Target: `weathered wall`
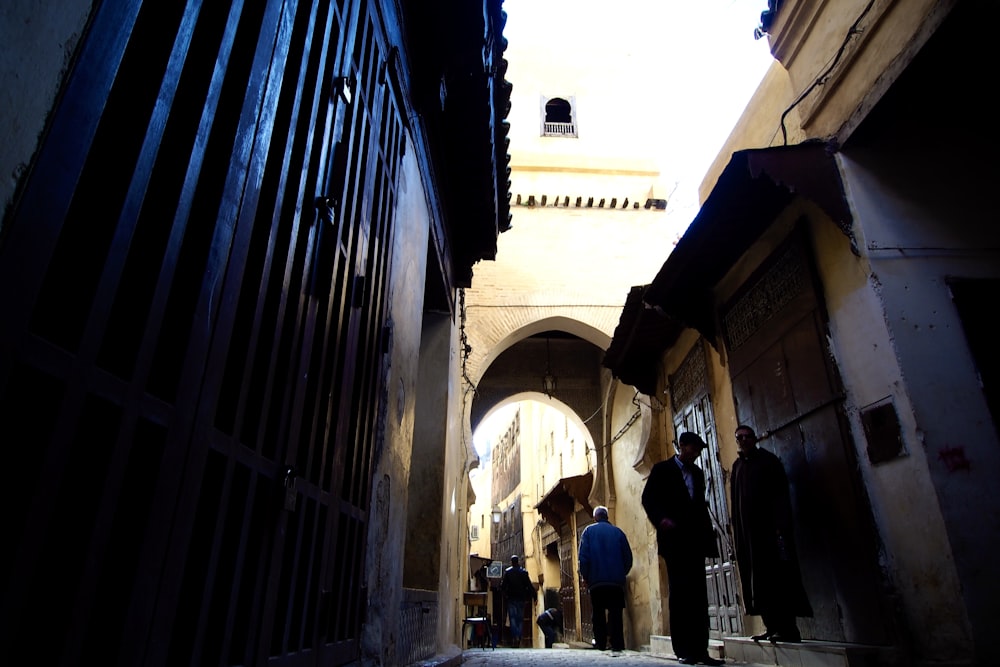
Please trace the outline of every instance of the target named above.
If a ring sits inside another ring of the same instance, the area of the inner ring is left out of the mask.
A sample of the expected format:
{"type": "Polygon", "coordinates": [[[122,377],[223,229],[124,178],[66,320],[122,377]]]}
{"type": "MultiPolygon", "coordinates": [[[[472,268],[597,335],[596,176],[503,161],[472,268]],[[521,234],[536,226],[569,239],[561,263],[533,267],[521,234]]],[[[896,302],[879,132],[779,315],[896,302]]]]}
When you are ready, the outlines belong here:
{"type": "Polygon", "coordinates": [[[439,647],[454,647],[458,638],[463,614],[462,597],[468,572],[468,559],[469,549],[467,535],[468,462],[473,460],[474,452],[471,439],[465,437],[461,397],[462,384],[459,360],[459,327],[452,325],[450,331],[449,355],[440,361],[447,369],[447,392],[442,403],[433,407],[439,413],[444,411],[446,418],[444,436],[445,463],[443,468],[444,494],[441,510],[443,539],[440,540],[441,554],[438,581],[440,600],[438,635],[439,647]]]}
{"type": "Polygon", "coordinates": [[[4,45],[0,60],[0,213],[10,205],[19,178],[25,172],[34,153],[62,80],[70,65],[72,56],[90,13],[93,2],[87,0],[5,0],[0,11],[0,42],[4,45]]]}
{"type": "Polygon", "coordinates": [[[646,517],[640,501],[648,470],[643,461],[643,456],[652,441],[658,444],[663,435],[654,426],[656,419],[651,413],[648,397],[637,395],[633,387],[618,385],[615,390],[609,417],[609,443],[598,454],[610,463],[612,496],[608,501],[612,521],[627,534],[633,553],[633,567],[627,579],[626,646],[635,650],[648,643],[651,634],[661,634],[666,612],[662,596],[653,594],[661,589],[659,558],[656,551],[655,532],[646,517]]]}
{"type": "Polygon", "coordinates": [[[399,624],[400,609],[403,604],[403,565],[406,561],[407,501],[416,418],[417,391],[420,354],[424,275],[429,224],[424,190],[413,151],[404,157],[393,241],[393,264],[390,278],[389,307],[392,329],[387,382],[387,413],[383,449],[378,453],[374,475],[368,548],[367,578],[369,589],[368,617],[364,637],[365,653],[389,659],[396,654],[401,631],[399,624]]]}
{"type": "MultiPolygon", "coordinates": [[[[967,642],[966,616],[981,642],[989,635],[994,601],[1000,592],[988,561],[1000,544],[1000,500],[995,492],[995,472],[1000,466],[1000,448],[964,331],[946,281],[950,278],[1000,278],[995,251],[1000,240],[994,226],[982,226],[983,215],[994,208],[987,195],[997,175],[995,166],[982,161],[977,153],[938,152],[938,145],[907,149],[899,142],[881,154],[845,155],[845,172],[855,206],[861,242],[871,269],[871,289],[882,306],[892,350],[901,368],[899,382],[883,395],[892,397],[904,426],[903,438],[911,464],[923,468],[919,478],[931,481],[938,511],[928,512],[928,523],[914,522],[912,505],[896,497],[890,523],[893,536],[912,520],[912,536],[892,549],[898,584],[911,603],[907,605],[918,642],[931,655],[945,655],[948,643],[967,642]],[[938,572],[951,574],[953,565],[962,584],[943,595],[938,572]],[[931,619],[950,618],[947,635],[931,619]],[[910,541],[924,535],[922,548],[910,541]],[[960,589],[965,608],[957,604],[960,589]],[[940,540],[947,547],[933,549],[940,540]],[[937,605],[942,613],[929,611],[937,605]]],[[[872,472],[875,479],[889,475],[889,463],[872,472]]],[[[871,388],[861,400],[881,398],[871,388]]],[[[851,376],[864,383],[868,373],[858,372],[851,376]]]]}
{"type": "Polygon", "coordinates": [[[868,0],[846,0],[837,3],[795,0],[783,2],[769,40],[776,61],[766,75],[704,177],[699,192],[702,202],[707,198],[734,151],[750,148],[797,144],[809,138],[834,139],[843,142],[878,101],[943,19],[954,0],[885,0],[873,3],[867,12],[868,0]],[[850,28],[857,21],[857,28],[853,33],[850,28]]]}

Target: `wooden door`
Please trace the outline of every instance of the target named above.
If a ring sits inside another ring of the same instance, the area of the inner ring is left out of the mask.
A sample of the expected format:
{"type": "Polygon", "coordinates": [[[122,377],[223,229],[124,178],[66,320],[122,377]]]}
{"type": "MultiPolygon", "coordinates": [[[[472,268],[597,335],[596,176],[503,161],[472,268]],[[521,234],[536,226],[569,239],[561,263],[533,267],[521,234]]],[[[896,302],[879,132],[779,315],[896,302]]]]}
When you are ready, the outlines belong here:
{"type": "Polygon", "coordinates": [[[827,342],[827,331],[804,239],[797,233],[769,259],[726,309],[723,320],[738,421],[755,426],[763,447],[780,456],[790,479],[797,542],[806,589],[815,613],[812,619],[800,619],[800,627],[808,638],[875,644],[890,644],[892,612],[882,594],[872,515],[858,472],[855,449],[843,418],[843,393],[827,342]]]}
{"type": "Polygon", "coordinates": [[[729,519],[727,495],[719,453],[717,433],[708,390],[706,361],[703,341],[698,341],[676,372],[670,378],[671,397],[673,405],[675,433],[691,431],[699,434],[709,446],[701,452],[699,464],[705,474],[706,498],[715,529],[719,558],[706,558],[706,572],[710,628],[710,637],[742,636],[742,622],[731,536],[731,523],[729,519]]]}
{"type": "MultiPolygon", "coordinates": [[[[580,641],[591,644],[594,638],[593,633],[593,608],[590,595],[586,588],[581,587],[580,594],[580,620],[581,632],[580,641]]],[[[575,537],[575,548],[574,558],[578,558],[578,550],[581,536],[586,527],[595,522],[592,516],[586,509],[576,510],[576,523],[577,529],[575,537]]]]}
{"type": "Polygon", "coordinates": [[[560,529],[558,545],[558,551],[560,566],[560,582],[559,595],[563,617],[563,623],[564,641],[575,640],[581,642],[581,638],[576,635],[576,582],[573,574],[576,570],[575,563],[578,556],[577,545],[569,520],[560,529]]]}

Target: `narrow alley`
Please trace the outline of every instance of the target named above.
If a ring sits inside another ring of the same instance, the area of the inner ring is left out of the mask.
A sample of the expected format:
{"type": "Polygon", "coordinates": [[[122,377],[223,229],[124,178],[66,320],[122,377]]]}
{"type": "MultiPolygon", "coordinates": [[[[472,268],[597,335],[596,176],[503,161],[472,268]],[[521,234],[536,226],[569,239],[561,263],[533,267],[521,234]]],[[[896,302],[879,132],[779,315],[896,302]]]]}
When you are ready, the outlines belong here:
{"type": "Polygon", "coordinates": [[[1000,293],[1000,232],[994,195],[1000,178],[992,87],[999,0],[260,0],[3,0],[0,36],[0,436],[7,472],[0,588],[0,666],[219,667],[416,667],[681,664],[676,653],[732,667],[979,667],[994,664],[1000,582],[993,559],[1000,550],[1000,360],[991,305],[1000,293]]]}

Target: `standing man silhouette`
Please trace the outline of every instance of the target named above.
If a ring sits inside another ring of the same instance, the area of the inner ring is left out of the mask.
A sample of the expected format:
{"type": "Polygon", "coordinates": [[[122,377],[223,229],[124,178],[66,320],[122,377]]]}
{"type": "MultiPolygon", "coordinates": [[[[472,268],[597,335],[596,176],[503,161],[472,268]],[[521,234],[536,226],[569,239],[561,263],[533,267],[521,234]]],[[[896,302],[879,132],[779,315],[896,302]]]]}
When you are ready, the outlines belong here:
{"type": "Polygon", "coordinates": [[[756,641],[767,639],[773,642],[801,642],[801,636],[796,623],[796,616],[812,616],[813,612],[803,585],[795,544],[789,482],[781,460],[774,454],[757,446],[758,439],[753,428],[747,425],[739,425],[734,431],[740,453],[732,468],[731,493],[733,512],[734,543],[745,608],[748,615],[761,615],[766,632],[751,637],[756,641]]]}
{"type": "Polygon", "coordinates": [[[705,497],[705,480],[703,472],[695,463],[706,444],[698,434],[684,431],[678,438],[678,454],[653,466],[642,495],[642,504],[649,520],[656,530],[658,551],[666,563],[669,590],[668,599],[670,635],[675,654],[682,664],[723,665],[723,661],[710,657],[708,653],[709,625],[705,558],[718,556],[718,548],[705,497]]]}

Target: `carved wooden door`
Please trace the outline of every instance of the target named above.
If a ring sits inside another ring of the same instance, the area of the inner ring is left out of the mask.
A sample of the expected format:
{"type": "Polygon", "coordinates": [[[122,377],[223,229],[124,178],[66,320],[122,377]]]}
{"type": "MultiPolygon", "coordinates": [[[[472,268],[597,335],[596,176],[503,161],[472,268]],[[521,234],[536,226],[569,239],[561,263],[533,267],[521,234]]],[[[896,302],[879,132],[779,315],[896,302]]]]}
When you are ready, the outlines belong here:
{"type": "Polygon", "coordinates": [[[882,593],[873,520],[856,461],[856,452],[844,420],[839,375],[827,344],[828,336],[805,240],[798,233],[771,256],[727,307],[723,320],[738,421],[754,426],[761,440],[760,446],[780,456],[790,480],[797,543],[806,588],[814,611],[813,619],[799,619],[805,637],[872,644],[888,644],[892,613],[882,593]]]}

